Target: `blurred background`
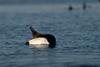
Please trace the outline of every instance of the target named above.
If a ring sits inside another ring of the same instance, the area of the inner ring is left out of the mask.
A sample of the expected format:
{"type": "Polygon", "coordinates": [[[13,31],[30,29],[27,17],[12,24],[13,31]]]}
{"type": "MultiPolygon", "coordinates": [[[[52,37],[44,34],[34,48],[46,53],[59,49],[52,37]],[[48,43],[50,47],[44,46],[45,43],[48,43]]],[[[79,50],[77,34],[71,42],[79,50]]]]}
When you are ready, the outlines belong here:
{"type": "Polygon", "coordinates": [[[98,0],[0,0],[0,67],[100,67],[100,1],[98,0]],[[46,48],[44,49],[40,49],[32,48],[26,45],[25,44],[26,41],[32,38],[31,32],[29,29],[30,26],[32,26],[38,31],[42,33],[48,33],[52,34],[56,37],[57,43],[55,48],[53,49],[46,48]]]}
{"type": "Polygon", "coordinates": [[[67,3],[71,2],[70,3],[76,2],[78,3],[85,2],[96,2],[100,0],[0,0],[0,4],[56,4],[67,3]]]}

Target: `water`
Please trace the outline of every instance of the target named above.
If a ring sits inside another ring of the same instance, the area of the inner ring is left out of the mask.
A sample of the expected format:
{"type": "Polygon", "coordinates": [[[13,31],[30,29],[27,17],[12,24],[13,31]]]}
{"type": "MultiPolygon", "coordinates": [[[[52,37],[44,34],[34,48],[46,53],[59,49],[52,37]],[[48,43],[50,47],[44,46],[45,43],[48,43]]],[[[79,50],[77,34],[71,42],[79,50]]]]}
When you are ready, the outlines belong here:
{"type": "Polygon", "coordinates": [[[40,5],[1,5],[0,8],[0,67],[99,67],[100,65],[100,6],[99,8],[100,4],[98,3],[88,3],[88,7],[86,10],[82,10],[82,4],[74,4],[73,2],[74,10],[72,11],[68,11],[68,4],[56,4],[52,5],[48,4],[40,5]],[[55,48],[53,49],[45,48],[47,49],[38,49],[29,47],[24,44],[27,40],[31,39],[31,33],[29,29],[30,26],[32,26],[37,30],[43,33],[49,33],[54,34],[57,40],[57,44],[55,48]]]}
{"type": "Polygon", "coordinates": [[[92,3],[97,2],[99,1],[97,0],[0,0],[0,4],[52,4],[65,3],[72,3],[72,2],[76,3],[89,2],[94,2],[92,3]]]}

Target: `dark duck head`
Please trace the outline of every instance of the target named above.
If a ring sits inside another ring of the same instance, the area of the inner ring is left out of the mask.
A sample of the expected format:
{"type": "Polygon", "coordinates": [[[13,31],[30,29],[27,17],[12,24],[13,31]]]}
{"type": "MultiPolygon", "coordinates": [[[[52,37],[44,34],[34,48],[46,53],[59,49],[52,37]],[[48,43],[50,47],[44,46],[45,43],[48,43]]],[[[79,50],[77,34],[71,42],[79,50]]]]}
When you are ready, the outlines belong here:
{"type": "Polygon", "coordinates": [[[42,34],[36,31],[35,31],[31,26],[30,29],[32,33],[33,38],[30,40],[26,42],[26,44],[31,46],[34,47],[39,48],[43,48],[47,47],[54,48],[56,44],[56,39],[53,35],[49,34],[42,34]]]}

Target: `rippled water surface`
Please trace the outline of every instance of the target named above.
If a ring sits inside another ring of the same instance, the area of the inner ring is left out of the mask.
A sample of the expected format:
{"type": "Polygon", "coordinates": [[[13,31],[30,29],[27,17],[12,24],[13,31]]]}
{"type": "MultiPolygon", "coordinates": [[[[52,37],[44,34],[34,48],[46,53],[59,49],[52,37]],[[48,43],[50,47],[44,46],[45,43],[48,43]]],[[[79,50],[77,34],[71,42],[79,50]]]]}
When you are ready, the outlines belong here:
{"type": "Polygon", "coordinates": [[[0,67],[99,67],[100,65],[100,6],[99,8],[100,4],[98,3],[88,3],[88,6],[86,10],[83,10],[82,8],[82,4],[72,4],[74,7],[75,8],[71,11],[68,10],[68,4],[66,5],[67,4],[43,5],[1,5],[0,8],[0,67]],[[37,30],[43,33],[49,33],[54,34],[57,40],[57,44],[55,48],[53,49],[46,48],[44,49],[41,48],[41,49],[32,48],[24,44],[27,40],[31,39],[31,33],[29,29],[30,26],[32,26],[37,30]]]}

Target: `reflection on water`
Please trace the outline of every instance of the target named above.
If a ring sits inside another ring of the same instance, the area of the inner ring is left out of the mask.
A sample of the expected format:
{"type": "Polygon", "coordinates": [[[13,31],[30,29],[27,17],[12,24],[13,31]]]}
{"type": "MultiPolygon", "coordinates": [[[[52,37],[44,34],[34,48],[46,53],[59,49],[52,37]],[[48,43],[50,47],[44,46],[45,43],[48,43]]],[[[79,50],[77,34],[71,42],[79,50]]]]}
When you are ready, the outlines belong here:
{"type": "Polygon", "coordinates": [[[31,5],[24,6],[26,5],[19,7],[21,6],[15,5],[17,6],[0,6],[0,49],[0,66],[3,67],[34,67],[32,66],[39,67],[82,67],[99,67],[100,65],[100,56],[99,58],[100,52],[100,45],[99,47],[100,41],[100,30],[99,32],[100,26],[100,18],[99,20],[100,14],[100,10],[97,3],[88,4],[92,7],[85,10],[85,11],[81,9],[81,4],[72,4],[76,6],[74,6],[74,10],[72,11],[68,11],[67,9],[68,5],[48,5],[36,6],[29,6],[31,5]],[[41,32],[47,33],[51,33],[55,35],[57,40],[57,44],[56,48],[52,49],[47,48],[47,49],[34,49],[30,47],[25,45],[24,43],[31,38],[31,33],[29,29],[29,27],[30,25],[34,26],[35,29],[41,32]]]}

